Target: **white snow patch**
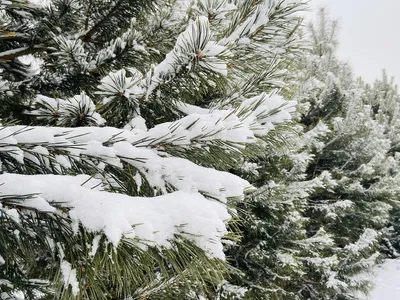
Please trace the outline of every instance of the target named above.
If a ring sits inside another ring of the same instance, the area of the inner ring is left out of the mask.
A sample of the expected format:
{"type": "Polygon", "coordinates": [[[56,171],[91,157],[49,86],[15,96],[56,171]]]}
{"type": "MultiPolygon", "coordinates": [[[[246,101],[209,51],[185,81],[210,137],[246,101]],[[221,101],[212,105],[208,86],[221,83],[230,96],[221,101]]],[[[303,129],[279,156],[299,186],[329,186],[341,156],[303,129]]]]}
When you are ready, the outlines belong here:
{"type": "Polygon", "coordinates": [[[79,292],[79,284],[76,277],[76,269],[72,269],[70,263],[66,261],[62,261],[61,266],[61,272],[63,276],[64,283],[64,287],[66,288],[70,285],[72,289],[73,296],[77,296],[79,292]]]}
{"type": "Polygon", "coordinates": [[[378,268],[375,283],[375,287],[370,296],[370,300],[396,300],[400,299],[400,259],[387,259],[383,265],[378,268]]]}
{"type": "Polygon", "coordinates": [[[99,246],[99,243],[101,239],[101,235],[96,235],[93,240],[92,242],[91,251],[89,254],[91,256],[95,256],[96,253],[99,246]]]}

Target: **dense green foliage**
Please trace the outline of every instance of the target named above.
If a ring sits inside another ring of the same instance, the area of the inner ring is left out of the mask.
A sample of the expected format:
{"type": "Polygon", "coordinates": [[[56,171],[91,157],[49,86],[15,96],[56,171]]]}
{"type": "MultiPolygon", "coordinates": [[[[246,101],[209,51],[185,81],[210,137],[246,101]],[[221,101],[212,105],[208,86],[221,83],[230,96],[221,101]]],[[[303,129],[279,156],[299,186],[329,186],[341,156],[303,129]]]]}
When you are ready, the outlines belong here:
{"type": "Polygon", "coordinates": [[[396,257],[400,246],[399,188],[400,184],[400,98],[396,85],[385,75],[371,86],[354,77],[349,66],[337,58],[337,23],[330,20],[322,9],[316,24],[305,25],[297,14],[307,6],[301,1],[273,0],[115,0],[53,0],[40,4],[24,0],[0,1],[0,285],[0,299],[154,299],[277,300],[364,299],[373,285],[372,270],[386,257],[396,257]]]}
{"type": "Polygon", "coordinates": [[[234,257],[231,284],[228,288],[233,291],[227,298],[234,298],[235,292],[243,295],[243,299],[364,299],[373,286],[373,271],[386,255],[397,257],[397,253],[393,246],[398,247],[399,156],[397,152],[399,97],[395,85],[385,75],[383,79],[370,86],[355,78],[347,64],[341,62],[336,56],[337,40],[337,23],[330,20],[323,9],[319,14],[318,23],[307,26],[300,35],[303,41],[307,41],[309,48],[291,68],[297,79],[287,79],[288,87],[281,92],[289,91],[298,102],[297,123],[288,124],[278,131],[280,137],[285,143],[276,142],[256,160],[251,160],[253,172],[250,180],[260,188],[241,207],[243,238],[242,244],[228,251],[234,257]]]}

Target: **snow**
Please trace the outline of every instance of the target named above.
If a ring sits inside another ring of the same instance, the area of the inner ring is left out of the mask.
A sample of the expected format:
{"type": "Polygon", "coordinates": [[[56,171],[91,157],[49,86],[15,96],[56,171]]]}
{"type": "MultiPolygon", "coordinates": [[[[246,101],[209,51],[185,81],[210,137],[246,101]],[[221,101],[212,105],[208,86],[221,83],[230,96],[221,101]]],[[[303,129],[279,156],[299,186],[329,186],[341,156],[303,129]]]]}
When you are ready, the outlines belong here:
{"type": "MultiPolygon", "coordinates": [[[[24,300],[26,299],[22,291],[15,291],[10,294],[5,292],[2,292],[0,295],[0,299],[5,300],[24,300]]],[[[0,279],[0,283],[3,285],[7,285],[12,286],[12,284],[5,280],[0,279]]]]}
{"type": "Polygon", "coordinates": [[[60,107],[59,112],[61,116],[61,119],[65,118],[65,119],[69,120],[74,118],[77,112],[81,113],[86,116],[90,116],[95,122],[98,125],[104,125],[105,121],[100,115],[99,113],[95,112],[95,105],[93,101],[87,96],[85,92],[81,92],[81,94],[75,96],[60,103],[60,107]],[[70,110],[72,106],[75,110],[70,110]]]}
{"type": "Polygon", "coordinates": [[[280,124],[292,119],[292,114],[296,110],[296,101],[287,101],[282,97],[278,95],[269,95],[264,92],[259,95],[248,99],[243,99],[239,106],[234,109],[206,109],[183,103],[178,104],[179,110],[188,116],[178,121],[183,123],[190,124],[189,120],[196,121],[194,128],[189,129],[192,131],[191,136],[199,136],[203,135],[209,139],[207,132],[215,132],[210,136],[214,139],[228,140],[232,142],[245,142],[247,143],[256,142],[256,137],[265,135],[270,131],[274,129],[276,124],[280,124]]]}
{"type": "MultiPolygon", "coordinates": [[[[0,128],[0,150],[8,153],[24,165],[24,157],[38,163],[37,158],[32,155],[32,151],[22,150],[18,145],[24,144],[28,146],[41,144],[46,147],[61,146],[69,152],[69,156],[92,163],[96,159],[108,164],[121,167],[122,161],[127,162],[141,172],[153,187],[166,193],[168,185],[180,190],[205,193],[225,203],[228,197],[242,197],[245,189],[250,188],[249,183],[229,173],[199,166],[183,158],[172,157],[154,147],[160,142],[183,146],[196,144],[196,140],[204,145],[214,140],[243,143],[249,143],[255,141],[252,131],[247,128],[233,115],[228,117],[227,112],[215,112],[212,116],[194,115],[186,117],[179,122],[162,124],[148,131],[139,128],[128,131],[110,127],[85,127],[77,128],[12,126],[0,128]],[[189,127],[195,120],[199,120],[193,126],[189,127]],[[106,142],[111,144],[106,147],[106,142]],[[222,125],[227,126],[224,130],[222,125]]],[[[53,158],[49,154],[41,157],[47,165],[50,157],[59,170],[62,166],[67,169],[70,165],[68,156],[57,156],[53,158]]],[[[42,148],[41,153],[45,153],[42,148]]]]}
{"type": "Polygon", "coordinates": [[[375,230],[368,228],[366,228],[363,233],[355,243],[349,244],[344,248],[354,253],[358,253],[373,246],[376,241],[376,240],[379,235],[375,230]]]}
{"type": "Polygon", "coordinates": [[[92,243],[91,248],[91,252],[90,250],[89,256],[95,256],[96,253],[99,246],[100,238],[101,240],[101,235],[96,235],[93,240],[92,243]]]}
{"type": "Polygon", "coordinates": [[[202,14],[206,16],[210,16],[209,19],[221,20],[225,19],[227,14],[238,8],[232,3],[228,3],[228,1],[226,0],[199,0],[197,4],[199,6],[197,7],[196,7],[202,14]]]}
{"type": "Polygon", "coordinates": [[[182,102],[178,102],[177,105],[178,109],[183,113],[187,115],[188,115],[192,113],[202,114],[206,115],[210,113],[211,111],[210,109],[202,108],[197,106],[182,102]]]}
{"type": "Polygon", "coordinates": [[[11,50],[0,52],[0,58],[3,57],[7,56],[20,52],[24,51],[30,48],[26,47],[23,47],[21,48],[11,49],[11,50]]]}
{"type": "Polygon", "coordinates": [[[17,223],[20,223],[20,218],[19,214],[17,210],[13,208],[14,209],[5,209],[4,212],[12,219],[17,223]]]}
{"type": "Polygon", "coordinates": [[[296,109],[296,101],[285,101],[280,95],[268,95],[265,93],[261,93],[260,95],[244,100],[237,110],[236,114],[240,116],[243,122],[253,131],[255,135],[261,136],[265,135],[270,131],[274,129],[276,125],[292,119],[291,115],[296,109]]]}
{"type": "Polygon", "coordinates": [[[392,260],[394,259],[387,259],[383,265],[379,267],[377,271],[377,275],[375,281],[375,287],[370,296],[370,300],[396,300],[400,299],[400,259],[392,260]]]}
{"type": "Polygon", "coordinates": [[[79,285],[78,281],[76,277],[76,269],[72,269],[70,263],[66,261],[62,261],[61,266],[61,272],[63,277],[64,283],[64,287],[67,288],[69,287],[67,286],[71,286],[73,295],[77,296],[79,292],[79,285]]]}
{"type": "Polygon", "coordinates": [[[241,168],[244,172],[254,174],[252,175],[258,176],[259,174],[258,169],[261,167],[255,163],[247,162],[248,161],[244,162],[241,168]]]}
{"type": "MultiPolygon", "coordinates": [[[[90,63],[93,67],[97,66],[97,67],[101,66],[109,60],[114,59],[116,55],[120,54],[123,51],[129,49],[129,51],[134,51],[143,54],[148,54],[145,44],[143,44],[143,35],[137,31],[137,25],[136,18],[131,18],[130,23],[130,27],[121,35],[107,43],[106,47],[97,52],[95,56],[90,63]]],[[[127,70],[131,69],[128,66],[127,70]]]]}
{"type": "Polygon", "coordinates": [[[233,285],[226,281],[222,284],[223,294],[223,295],[230,296],[234,295],[238,297],[237,299],[240,299],[245,296],[245,295],[248,290],[248,289],[245,288],[240,286],[233,285]]]}
{"type": "Polygon", "coordinates": [[[34,55],[28,54],[30,55],[26,55],[18,57],[18,60],[24,64],[28,66],[29,66],[28,70],[29,71],[25,74],[29,76],[37,75],[40,73],[41,69],[41,65],[43,64],[43,60],[39,58],[32,56],[34,55]]]}
{"type": "Polygon", "coordinates": [[[227,141],[237,143],[250,143],[255,142],[254,135],[250,127],[243,124],[239,118],[229,110],[221,111],[216,110],[209,113],[208,115],[193,113],[176,122],[167,122],[159,125],[149,130],[149,134],[157,141],[159,138],[164,137],[164,139],[172,138],[175,140],[171,143],[176,145],[183,144],[189,145],[197,140],[202,141],[207,141],[216,140],[227,141]],[[174,127],[174,131],[170,129],[174,127]]]}
{"type": "Polygon", "coordinates": [[[29,2],[36,4],[43,7],[48,6],[50,6],[52,0],[29,0],[29,2]]]}
{"type": "MultiPolygon", "coordinates": [[[[0,179],[0,191],[2,195],[23,194],[36,194],[41,197],[31,199],[27,206],[47,211],[52,208],[51,204],[57,204],[63,207],[70,208],[69,215],[72,219],[80,222],[89,232],[103,232],[111,243],[116,247],[122,238],[134,239],[141,246],[153,245],[169,247],[176,234],[181,234],[206,251],[211,256],[224,259],[223,247],[221,239],[228,232],[225,225],[230,217],[224,204],[207,199],[199,193],[179,191],[169,194],[151,198],[137,197],[130,197],[126,195],[109,193],[102,190],[100,181],[87,175],[71,176],[45,175],[29,175],[1,174],[0,179]],[[47,206],[43,206],[43,198],[48,202],[47,206]]],[[[92,253],[96,251],[98,243],[93,240],[92,253]]],[[[14,217],[15,213],[11,210],[10,215],[14,217]]],[[[24,203],[19,204],[23,207],[24,203]]]]}
{"type": "Polygon", "coordinates": [[[96,66],[88,64],[88,59],[89,55],[85,48],[84,42],[78,38],[73,38],[72,36],[68,36],[58,35],[53,37],[54,42],[58,45],[57,49],[59,51],[52,53],[60,58],[60,63],[64,63],[68,64],[72,66],[78,66],[83,69],[87,70],[92,68],[96,66]]]}

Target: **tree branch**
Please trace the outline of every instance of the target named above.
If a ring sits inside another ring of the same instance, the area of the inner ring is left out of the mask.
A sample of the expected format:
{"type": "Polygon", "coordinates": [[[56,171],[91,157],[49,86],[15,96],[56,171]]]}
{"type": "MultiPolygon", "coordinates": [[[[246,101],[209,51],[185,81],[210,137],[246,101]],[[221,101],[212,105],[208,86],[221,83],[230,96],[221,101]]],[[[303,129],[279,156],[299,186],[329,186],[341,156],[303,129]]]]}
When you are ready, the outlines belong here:
{"type": "Polygon", "coordinates": [[[51,48],[41,45],[35,45],[37,46],[30,47],[26,47],[14,49],[7,51],[1,52],[0,55],[0,62],[8,62],[13,60],[18,57],[30,54],[32,54],[45,51],[51,49],[51,48]]]}
{"type": "Polygon", "coordinates": [[[13,41],[29,43],[31,41],[27,35],[15,32],[9,32],[5,34],[0,34],[0,41],[13,41]]]}
{"type": "Polygon", "coordinates": [[[82,38],[83,41],[86,42],[90,41],[90,40],[92,37],[101,27],[103,25],[115,14],[118,9],[122,4],[124,0],[119,0],[115,5],[109,12],[109,13],[105,15],[103,19],[102,19],[91,28],[82,38]]]}

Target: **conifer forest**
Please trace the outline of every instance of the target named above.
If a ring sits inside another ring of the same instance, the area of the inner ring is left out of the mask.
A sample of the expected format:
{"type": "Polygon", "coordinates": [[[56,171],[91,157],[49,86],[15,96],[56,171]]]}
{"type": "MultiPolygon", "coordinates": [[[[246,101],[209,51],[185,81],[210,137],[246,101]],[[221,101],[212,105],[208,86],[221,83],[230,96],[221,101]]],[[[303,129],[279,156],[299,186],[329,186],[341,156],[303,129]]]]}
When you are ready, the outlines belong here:
{"type": "Polygon", "coordinates": [[[374,271],[380,264],[400,256],[400,97],[394,80],[384,71],[372,85],[354,74],[349,64],[337,57],[339,24],[321,8],[312,23],[301,14],[309,8],[305,0],[0,0],[0,300],[13,300],[366,300],[375,286],[374,271]]]}

